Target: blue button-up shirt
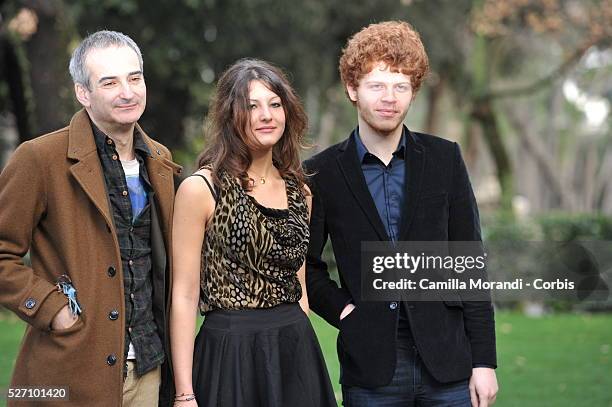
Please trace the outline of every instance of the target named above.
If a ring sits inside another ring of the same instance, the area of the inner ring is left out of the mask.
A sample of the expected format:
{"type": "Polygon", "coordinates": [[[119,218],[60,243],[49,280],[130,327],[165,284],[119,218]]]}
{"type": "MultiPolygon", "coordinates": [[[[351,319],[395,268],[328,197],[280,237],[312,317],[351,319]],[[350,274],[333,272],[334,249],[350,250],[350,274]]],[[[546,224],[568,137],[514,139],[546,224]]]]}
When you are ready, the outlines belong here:
{"type": "MultiPolygon", "coordinates": [[[[394,242],[398,241],[402,216],[402,210],[405,206],[406,158],[406,129],[404,128],[400,141],[387,166],[379,158],[369,152],[361,140],[358,129],[354,131],[359,162],[370,193],[374,201],[377,211],[390,239],[394,242]]],[[[413,339],[409,329],[409,322],[406,309],[402,306],[399,315],[399,328],[404,332],[403,341],[412,343],[413,339]]]]}
{"type": "Polygon", "coordinates": [[[390,239],[396,242],[399,238],[401,220],[405,199],[405,169],[406,131],[403,132],[397,148],[393,154],[391,161],[386,165],[377,157],[369,152],[361,140],[358,129],[354,133],[359,160],[365,180],[382,222],[390,239]]]}

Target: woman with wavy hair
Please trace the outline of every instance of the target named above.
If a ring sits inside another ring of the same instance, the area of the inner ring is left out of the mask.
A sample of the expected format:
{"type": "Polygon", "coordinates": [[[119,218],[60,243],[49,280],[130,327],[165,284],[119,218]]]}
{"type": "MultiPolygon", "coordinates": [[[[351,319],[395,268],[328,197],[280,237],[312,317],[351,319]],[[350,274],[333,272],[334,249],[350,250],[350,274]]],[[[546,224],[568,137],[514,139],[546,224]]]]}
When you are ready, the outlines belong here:
{"type": "Polygon", "coordinates": [[[296,407],[336,406],[326,367],[314,332],[307,316],[308,302],[305,288],[304,263],[309,237],[308,227],[311,199],[299,157],[307,125],[306,115],[299,99],[281,71],[267,62],[244,58],[229,67],[220,78],[210,108],[208,127],[212,140],[199,159],[200,169],[181,184],[176,196],[173,229],[174,270],[170,327],[176,391],[175,406],[237,406],[296,407]],[[205,318],[194,344],[195,312],[197,305],[205,318]]]}

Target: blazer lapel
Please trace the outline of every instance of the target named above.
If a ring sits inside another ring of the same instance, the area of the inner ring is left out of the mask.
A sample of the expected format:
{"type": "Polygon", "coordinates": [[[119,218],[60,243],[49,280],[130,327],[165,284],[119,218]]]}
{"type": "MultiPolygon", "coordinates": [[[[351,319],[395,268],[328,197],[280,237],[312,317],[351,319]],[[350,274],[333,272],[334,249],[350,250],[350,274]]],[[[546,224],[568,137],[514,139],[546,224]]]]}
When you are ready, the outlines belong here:
{"type": "Polygon", "coordinates": [[[407,132],[406,143],[406,158],[405,163],[406,167],[405,188],[405,209],[402,213],[402,218],[400,228],[400,240],[406,240],[409,229],[416,211],[421,190],[426,157],[426,153],[424,148],[418,141],[414,134],[407,129],[404,130],[407,132]]]}
{"type": "Polygon", "coordinates": [[[69,126],[69,138],[67,158],[78,161],[70,167],[70,171],[77,182],[104,218],[109,227],[113,227],[113,221],[111,216],[106,187],[100,161],[98,156],[93,134],[87,114],[83,109],[73,116],[69,126]]]}
{"type": "Polygon", "coordinates": [[[378,235],[381,240],[388,241],[389,237],[377,211],[376,207],[366,183],[358,158],[356,146],[354,139],[354,132],[340,147],[340,153],[337,157],[338,164],[348,186],[359,205],[365,213],[368,220],[378,235]]]}

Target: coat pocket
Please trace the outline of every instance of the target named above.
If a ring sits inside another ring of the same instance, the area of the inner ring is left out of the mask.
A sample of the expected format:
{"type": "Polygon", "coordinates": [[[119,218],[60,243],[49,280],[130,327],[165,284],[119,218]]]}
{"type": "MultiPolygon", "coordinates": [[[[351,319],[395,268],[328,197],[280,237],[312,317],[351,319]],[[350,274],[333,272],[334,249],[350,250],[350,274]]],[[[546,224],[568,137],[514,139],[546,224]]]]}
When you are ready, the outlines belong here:
{"type": "Polygon", "coordinates": [[[82,315],[80,315],[77,320],[73,325],[68,328],[57,330],[53,330],[53,329],[49,331],[49,334],[54,337],[61,337],[69,335],[82,329],[84,323],[82,315]]]}

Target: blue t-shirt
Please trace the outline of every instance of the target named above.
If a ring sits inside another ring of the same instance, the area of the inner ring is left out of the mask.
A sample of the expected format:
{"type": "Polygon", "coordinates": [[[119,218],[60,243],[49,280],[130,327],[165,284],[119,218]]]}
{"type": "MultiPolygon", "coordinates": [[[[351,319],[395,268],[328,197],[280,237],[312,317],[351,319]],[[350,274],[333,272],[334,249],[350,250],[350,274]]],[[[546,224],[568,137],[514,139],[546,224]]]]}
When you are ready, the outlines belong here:
{"type": "Polygon", "coordinates": [[[121,162],[125,175],[132,207],[132,219],[136,219],[137,217],[147,205],[148,201],[147,194],[142,180],[140,176],[139,163],[137,159],[127,161],[121,161],[121,162]]]}

